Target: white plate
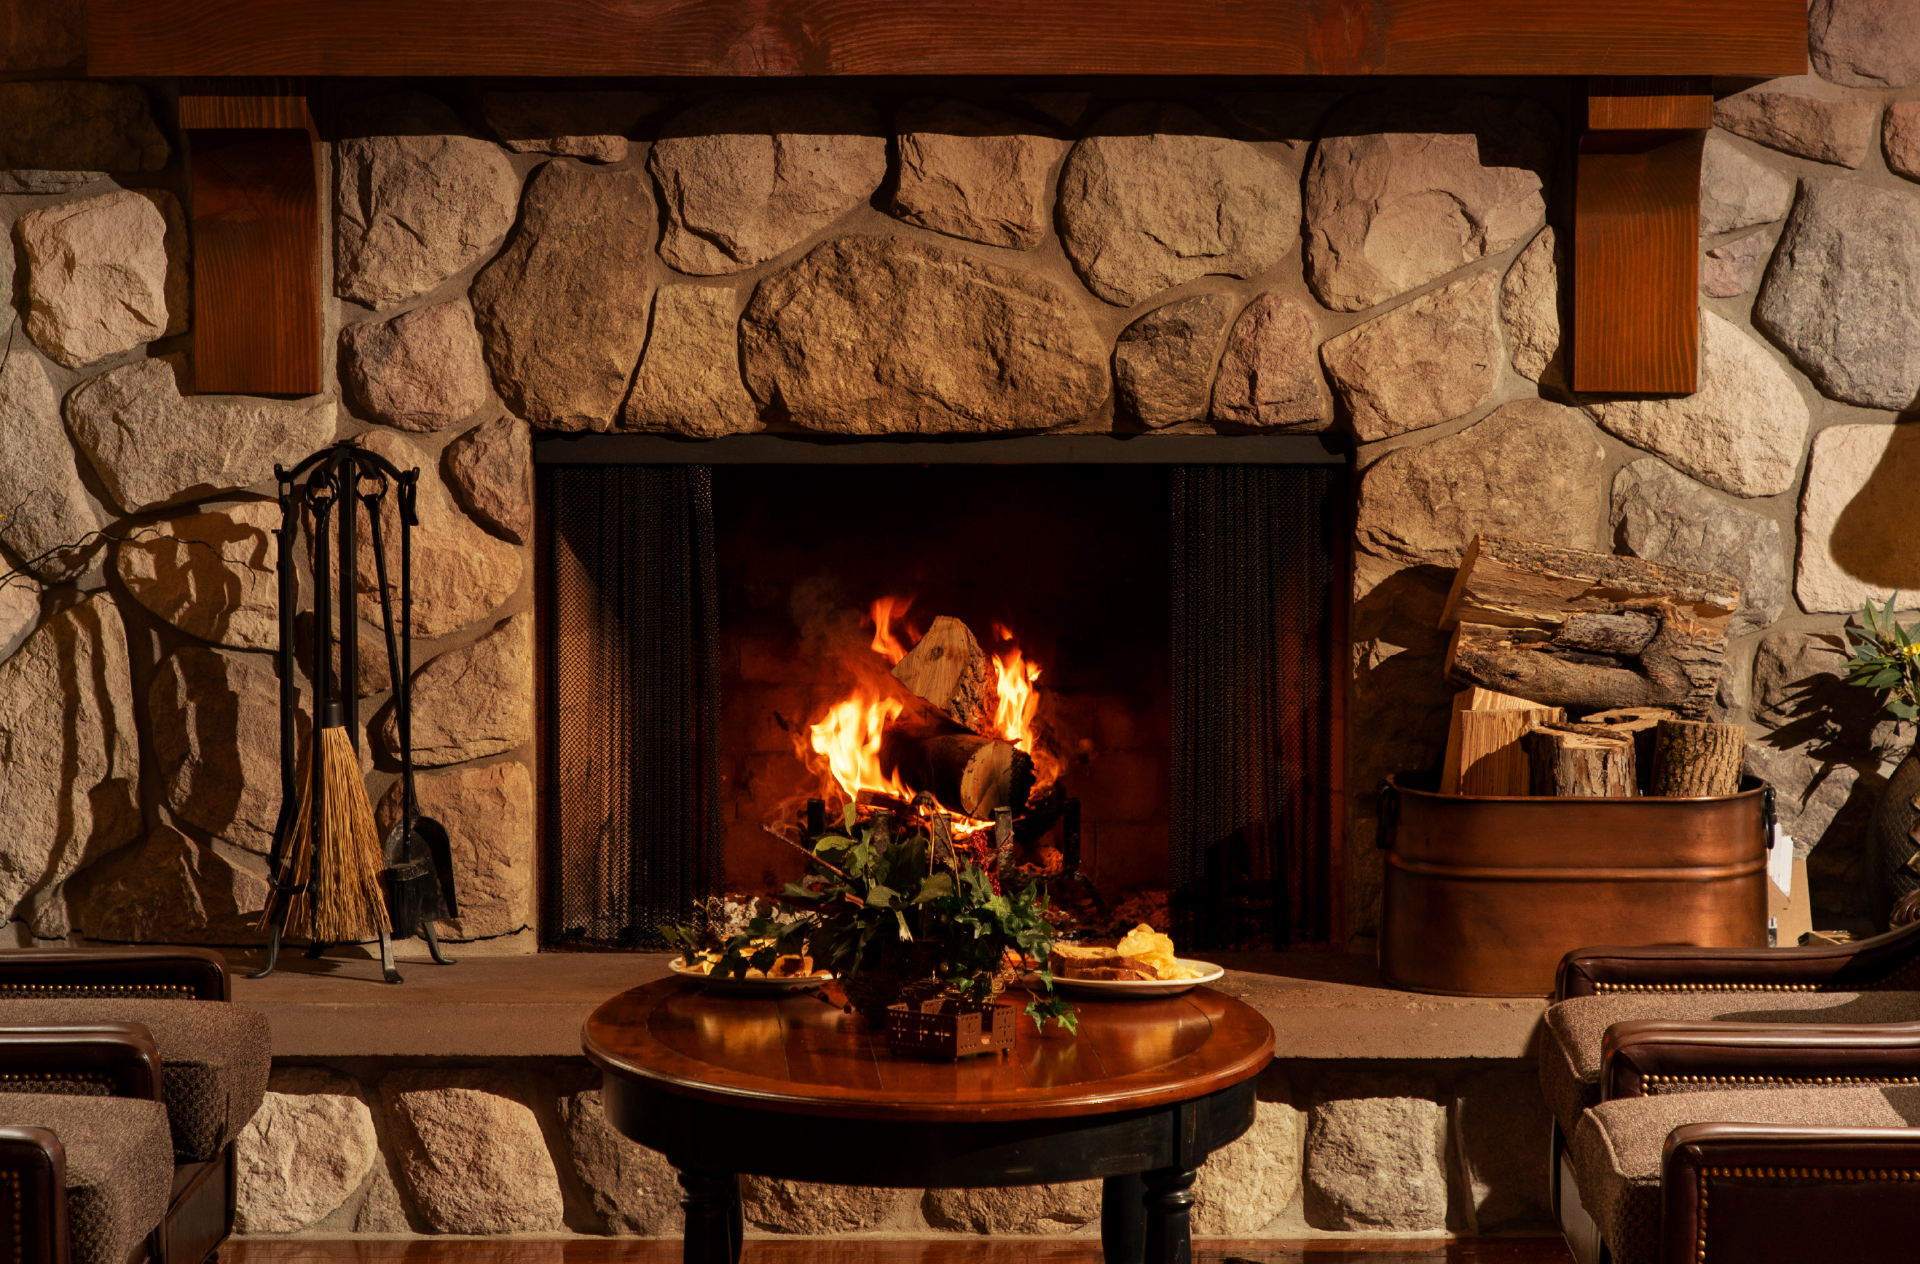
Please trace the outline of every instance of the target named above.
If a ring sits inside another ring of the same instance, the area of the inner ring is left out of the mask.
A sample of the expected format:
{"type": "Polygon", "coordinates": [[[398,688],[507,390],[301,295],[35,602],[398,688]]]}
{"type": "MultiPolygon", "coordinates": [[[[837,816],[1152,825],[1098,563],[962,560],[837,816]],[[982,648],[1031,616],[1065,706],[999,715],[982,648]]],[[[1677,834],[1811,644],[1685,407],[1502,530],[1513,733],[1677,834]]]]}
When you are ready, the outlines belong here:
{"type": "Polygon", "coordinates": [[[705,983],[710,990],[741,995],[784,995],[821,986],[832,979],[830,972],[820,971],[811,976],[771,978],[767,977],[717,978],[686,964],[678,953],[668,958],[669,969],[676,976],[705,983]]]}
{"type": "Polygon", "coordinates": [[[1224,968],[1212,963],[1191,959],[1175,958],[1182,966],[1203,971],[1200,977],[1168,980],[1097,980],[1054,977],[1054,988],[1067,995],[1091,998],[1162,998],[1180,995],[1198,986],[1216,981],[1224,976],[1224,968]]]}

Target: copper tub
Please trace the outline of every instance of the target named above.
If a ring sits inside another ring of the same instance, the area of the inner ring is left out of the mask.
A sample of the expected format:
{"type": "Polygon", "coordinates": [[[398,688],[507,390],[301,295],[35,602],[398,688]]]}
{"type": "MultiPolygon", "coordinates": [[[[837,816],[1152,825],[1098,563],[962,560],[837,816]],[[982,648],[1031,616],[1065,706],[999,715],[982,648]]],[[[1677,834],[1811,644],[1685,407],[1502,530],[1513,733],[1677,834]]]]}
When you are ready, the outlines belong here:
{"type": "Polygon", "coordinates": [[[1713,798],[1579,798],[1446,796],[1416,787],[1421,779],[1395,777],[1383,793],[1381,831],[1386,849],[1379,965],[1389,985],[1418,992],[1478,996],[1543,996],[1551,992],[1559,959],[1571,950],[1588,946],[1674,944],[1715,947],[1766,947],[1766,838],[1770,828],[1766,786],[1749,777],[1738,794],[1713,798]]]}

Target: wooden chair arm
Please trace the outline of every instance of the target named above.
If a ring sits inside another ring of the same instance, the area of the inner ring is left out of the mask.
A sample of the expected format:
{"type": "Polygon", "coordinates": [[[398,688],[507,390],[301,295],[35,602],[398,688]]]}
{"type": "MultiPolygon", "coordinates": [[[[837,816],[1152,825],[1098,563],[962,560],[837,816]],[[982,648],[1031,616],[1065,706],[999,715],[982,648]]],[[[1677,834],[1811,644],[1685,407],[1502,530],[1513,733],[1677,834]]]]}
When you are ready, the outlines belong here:
{"type": "Polygon", "coordinates": [[[231,1000],[231,981],[224,956],[210,949],[171,946],[68,949],[25,949],[0,952],[0,999],[111,996],[169,999],[231,1000]]]}
{"type": "Polygon", "coordinates": [[[1864,1024],[1800,1024],[1728,1022],[1636,1021],[1614,1024],[1603,1041],[1601,1084],[1602,1100],[1637,1097],[1665,1091],[1687,1091],[1689,1084],[1702,1088],[1860,1083],[1920,1082],[1920,1023],[1864,1024]]]}
{"type": "Polygon", "coordinates": [[[1660,1264],[1696,1264],[1700,1260],[1899,1260],[1913,1257],[1912,1227],[1920,1215],[1920,1128],[1836,1128],[1718,1123],[1686,1124],[1672,1131],[1664,1149],[1660,1264]]]}
{"type": "Polygon", "coordinates": [[[17,1232],[14,1258],[21,1264],[69,1264],[71,1252],[66,1192],[66,1151],[52,1130],[34,1126],[0,1125],[0,1188],[17,1197],[17,1232]]]}
{"type": "Polygon", "coordinates": [[[0,1075],[17,1091],[20,1083],[48,1082],[48,1091],[61,1091],[62,1083],[103,1085],[110,1096],[163,1100],[161,1057],[147,1028],[137,1023],[98,1023],[81,1026],[0,1028],[0,1075]]]}

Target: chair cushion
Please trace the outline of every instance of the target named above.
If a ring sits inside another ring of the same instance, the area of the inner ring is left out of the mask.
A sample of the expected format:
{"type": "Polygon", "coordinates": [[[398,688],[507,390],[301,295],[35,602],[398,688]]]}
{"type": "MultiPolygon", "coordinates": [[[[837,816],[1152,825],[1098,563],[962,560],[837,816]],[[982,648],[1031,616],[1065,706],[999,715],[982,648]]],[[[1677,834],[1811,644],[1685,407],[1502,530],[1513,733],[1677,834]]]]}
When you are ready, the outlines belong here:
{"type": "Polygon", "coordinates": [[[160,1224],[168,1208],[174,1172],[173,1149],[165,1106],[158,1102],[140,1099],[8,1092],[0,1095],[0,1124],[44,1127],[56,1133],[65,1151],[69,1226],[72,1264],[122,1264],[137,1243],[160,1224]]]}
{"type": "Polygon", "coordinates": [[[161,1057],[163,1088],[178,1160],[200,1162],[212,1159],[248,1122],[263,1100],[270,1061],[269,1029],[265,1016],[247,1006],[216,1000],[65,999],[0,1001],[0,1026],[52,1026],[111,1021],[140,1023],[149,1029],[161,1057]]]}
{"type": "Polygon", "coordinates": [[[1620,993],[1574,998],[1548,1008],[1540,1048],[1542,1094],[1565,1135],[1571,1137],[1581,1112],[1599,1102],[1603,1039],[1607,1030],[1616,1023],[1643,1020],[1772,1022],[1777,1023],[1884,1023],[1920,1020],[1920,992],[1832,993],[1782,992],[1777,993],[1694,992],[1690,993],[1620,993]]]}
{"type": "Polygon", "coordinates": [[[1909,1127],[1920,1122],[1920,1087],[1874,1087],[1753,1089],[1622,1099],[1597,1104],[1581,1117],[1568,1151],[1582,1202],[1600,1229],[1616,1264],[1653,1264],[1658,1256],[1664,1144],[1669,1134],[1682,1124],[1710,1122],[1847,1127],[1909,1127]]]}

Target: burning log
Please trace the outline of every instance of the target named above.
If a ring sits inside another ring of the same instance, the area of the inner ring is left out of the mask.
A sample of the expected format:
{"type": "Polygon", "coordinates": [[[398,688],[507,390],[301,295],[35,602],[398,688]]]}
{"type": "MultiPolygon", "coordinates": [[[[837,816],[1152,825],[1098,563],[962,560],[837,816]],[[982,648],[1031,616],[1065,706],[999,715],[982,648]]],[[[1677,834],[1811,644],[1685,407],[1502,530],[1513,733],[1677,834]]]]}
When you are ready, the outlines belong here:
{"type": "Polygon", "coordinates": [[[998,701],[995,671],[991,662],[967,626],[956,618],[940,615],[913,649],[893,669],[893,676],[912,693],[974,734],[993,735],[998,701]]]}
{"type": "Polygon", "coordinates": [[[972,734],[919,735],[903,729],[889,729],[881,754],[882,766],[913,786],[929,789],[943,806],[977,820],[990,819],[998,807],[1022,812],[1035,784],[1032,759],[1008,742],[972,734]]]}

